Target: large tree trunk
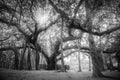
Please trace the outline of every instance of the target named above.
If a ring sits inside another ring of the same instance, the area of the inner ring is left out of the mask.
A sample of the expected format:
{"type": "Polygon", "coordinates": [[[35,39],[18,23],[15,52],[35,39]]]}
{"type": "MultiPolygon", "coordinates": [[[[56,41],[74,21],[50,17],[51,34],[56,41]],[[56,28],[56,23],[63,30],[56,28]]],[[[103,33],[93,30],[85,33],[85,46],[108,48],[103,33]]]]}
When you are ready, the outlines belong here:
{"type": "Polygon", "coordinates": [[[46,60],[47,62],[47,70],[55,70],[56,66],[56,60],[54,58],[50,58],[46,60]]]}
{"type": "Polygon", "coordinates": [[[92,61],[93,67],[93,75],[91,76],[96,77],[103,77],[103,75],[101,71],[101,70],[103,67],[103,60],[101,52],[101,50],[97,48],[95,43],[93,35],[89,35],[88,39],[89,37],[89,42],[90,52],[92,53],[90,53],[92,61]]]}
{"type": "MultiPolygon", "coordinates": [[[[93,67],[93,75],[91,76],[96,77],[103,77],[104,76],[101,71],[103,65],[102,58],[102,57],[98,55],[101,53],[97,53],[97,55],[91,55],[93,67]]],[[[91,52],[91,54],[92,54],[92,53],[91,52]]]]}

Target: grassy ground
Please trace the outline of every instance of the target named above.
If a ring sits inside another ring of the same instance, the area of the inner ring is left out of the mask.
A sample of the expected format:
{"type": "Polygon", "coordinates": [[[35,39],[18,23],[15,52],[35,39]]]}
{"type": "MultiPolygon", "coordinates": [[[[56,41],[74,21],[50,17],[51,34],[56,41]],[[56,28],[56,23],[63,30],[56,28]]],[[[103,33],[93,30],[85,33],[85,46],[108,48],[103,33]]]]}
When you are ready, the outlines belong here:
{"type": "MultiPolygon", "coordinates": [[[[27,71],[23,70],[25,71],[21,70],[23,71],[15,70],[1,69],[0,70],[0,80],[116,80],[118,79],[103,78],[93,78],[91,77],[92,73],[93,72],[78,72],[70,71],[63,73],[65,72],[50,71],[27,71]]],[[[118,72],[112,72],[106,71],[108,72],[103,72],[104,75],[116,77],[118,78],[120,75],[120,73],[118,72]]]]}

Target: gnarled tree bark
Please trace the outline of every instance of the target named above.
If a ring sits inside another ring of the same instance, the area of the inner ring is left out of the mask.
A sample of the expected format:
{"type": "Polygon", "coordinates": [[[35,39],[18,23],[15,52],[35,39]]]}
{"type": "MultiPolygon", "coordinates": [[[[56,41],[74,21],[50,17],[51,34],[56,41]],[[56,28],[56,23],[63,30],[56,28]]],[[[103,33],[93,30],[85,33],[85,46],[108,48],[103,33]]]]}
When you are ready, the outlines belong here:
{"type": "Polygon", "coordinates": [[[93,53],[91,53],[92,55],[91,56],[93,67],[93,75],[91,76],[96,77],[103,77],[104,76],[101,71],[103,63],[102,60],[102,58],[99,54],[101,53],[95,53],[95,54],[93,53]],[[96,55],[95,55],[96,54],[98,54],[96,55]]]}
{"type": "Polygon", "coordinates": [[[102,55],[100,50],[96,48],[95,42],[93,36],[94,35],[89,35],[88,39],[89,37],[89,42],[90,52],[92,53],[90,53],[92,61],[93,67],[93,75],[91,76],[96,77],[104,77],[104,76],[101,71],[101,69],[103,65],[102,55]]]}
{"type": "Polygon", "coordinates": [[[56,62],[55,58],[51,58],[53,57],[50,58],[46,60],[47,62],[47,70],[55,70],[56,66],[56,62]]]}

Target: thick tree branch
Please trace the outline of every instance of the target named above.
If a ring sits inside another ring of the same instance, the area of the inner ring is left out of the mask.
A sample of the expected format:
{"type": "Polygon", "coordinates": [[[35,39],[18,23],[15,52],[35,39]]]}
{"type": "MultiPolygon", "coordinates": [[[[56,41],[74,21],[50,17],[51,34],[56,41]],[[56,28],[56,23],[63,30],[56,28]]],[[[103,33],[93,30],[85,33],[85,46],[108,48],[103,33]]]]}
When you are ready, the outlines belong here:
{"type": "MultiPolygon", "coordinates": [[[[76,45],[72,46],[68,46],[62,49],[65,51],[65,50],[74,49],[78,49],[78,46],[76,45]]],[[[82,47],[79,49],[83,50],[85,50],[89,51],[90,50],[89,47],[82,47]]]]}
{"type": "Polygon", "coordinates": [[[50,0],[49,1],[49,2],[51,5],[62,17],[67,19],[68,21],[69,19],[69,18],[67,14],[63,11],[62,10],[57,8],[57,6],[50,0]]]}
{"type": "Polygon", "coordinates": [[[79,37],[74,37],[71,36],[63,38],[63,42],[71,41],[76,40],[81,38],[79,37]]]}
{"type": "Polygon", "coordinates": [[[27,25],[26,25],[29,30],[33,35],[34,33],[34,31],[27,25]]]}
{"type": "MultiPolygon", "coordinates": [[[[65,58],[69,56],[78,51],[79,50],[74,50],[76,51],[73,51],[68,54],[62,57],[65,58]]],[[[61,58],[60,56],[57,60],[57,61],[61,60],[61,58]]]]}
{"type": "Polygon", "coordinates": [[[84,0],[80,0],[74,11],[74,16],[76,16],[77,11],[78,13],[79,8],[84,0]]]}
{"type": "MultiPolygon", "coordinates": [[[[14,47],[8,46],[10,47],[6,47],[0,48],[0,51],[5,51],[10,50],[14,50],[14,47]]],[[[22,49],[24,47],[15,47],[18,49],[22,49]]]]}
{"type": "MultiPolygon", "coordinates": [[[[77,49],[76,50],[71,52],[64,56],[62,57],[65,58],[71,55],[76,52],[78,52],[89,53],[89,51],[84,50],[84,51],[77,49]]],[[[57,61],[61,60],[61,58],[60,56],[57,60],[57,61]]],[[[84,54],[87,55],[88,57],[88,54],[84,54]]]]}
{"type": "Polygon", "coordinates": [[[5,11],[11,14],[14,12],[18,12],[16,10],[5,4],[1,3],[0,4],[0,12],[5,11]]]}
{"type": "Polygon", "coordinates": [[[45,31],[46,30],[56,23],[60,18],[60,16],[58,16],[56,20],[51,22],[48,26],[45,26],[47,27],[43,29],[39,29],[37,32],[38,35],[41,31],[45,31]]]}
{"type": "Polygon", "coordinates": [[[11,25],[16,27],[19,31],[20,32],[25,36],[29,36],[28,35],[25,31],[20,28],[21,27],[20,24],[13,22],[9,22],[6,18],[2,19],[4,18],[0,18],[0,22],[11,25]]]}
{"type": "Polygon", "coordinates": [[[115,27],[102,32],[94,32],[88,29],[85,29],[85,25],[81,25],[79,22],[79,20],[75,19],[77,20],[74,20],[72,24],[70,25],[72,26],[68,26],[66,27],[71,28],[80,29],[80,30],[89,34],[92,34],[97,36],[101,36],[107,34],[109,34],[119,29],[120,29],[120,25],[118,25],[115,27]]]}
{"type": "MultiPolygon", "coordinates": [[[[1,47],[0,50],[1,51],[14,50],[14,48],[19,49],[23,49],[25,47],[23,46],[18,46],[14,47],[12,46],[8,46],[6,47],[1,47]]],[[[32,46],[30,46],[30,48],[35,50],[36,49],[32,46]]],[[[27,45],[26,47],[28,47],[27,45]]]]}
{"type": "MultiPolygon", "coordinates": [[[[74,19],[70,19],[66,13],[60,9],[58,9],[56,5],[50,0],[49,1],[50,3],[55,10],[61,15],[62,15],[62,17],[70,21],[70,23],[73,22],[73,24],[69,26],[66,27],[71,28],[79,29],[84,32],[95,35],[100,36],[107,34],[109,34],[119,29],[120,29],[120,25],[117,26],[108,30],[101,32],[94,32],[88,29],[85,29],[86,25],[87,24],[81,25],[79,21],[80,20],[74,19]]],[[[80,5],[79,3],[78,7],[80,5]]],[[[81,1],[82,1],[83,0],[81,0],[81,1]]]]}
{"type": "Polygon", "coordinates": [[[38,43],[36,43],[36,46],[41,54],[47,59],[49,59],[48,55],[43,51],[45,50],[42,50],[42,49],[38,43]]]}
{"type": "Polygon", "coordinates": [[[9,39],[11,36],[10,34],[9,36],[5,38],[0,40],[0,42],[2,42],[9,39]]]}
{"type": "Polygon", "coordinates": [[[107,49],[102,52],[108,54],[112,54],[118,51],[116,50],[111,49],[107,49]]]}

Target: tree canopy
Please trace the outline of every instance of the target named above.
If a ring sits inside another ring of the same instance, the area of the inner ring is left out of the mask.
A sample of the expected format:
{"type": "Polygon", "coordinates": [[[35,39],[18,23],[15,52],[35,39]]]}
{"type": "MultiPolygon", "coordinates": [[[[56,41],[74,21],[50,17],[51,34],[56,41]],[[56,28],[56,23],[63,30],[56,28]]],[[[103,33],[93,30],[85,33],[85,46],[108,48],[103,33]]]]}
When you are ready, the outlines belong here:
{"type": "Polygon", "coordinates": [[[23,66],[25,55],[27,55],[27,58],[28,68],[31,69],[31,56],[33,52],[35,56],[36,69],[38,69],[39,65],[40,54],[42,54],[44,57],[48,66],[48,70],[51,69],[55,69],[55,65],[57,61],[62,59],[62,58],[66,57],[75,52],[87,52],[92,58],[94,67],[93,68],[94,71],[93,74],[95,76],[102,76],[102,74],[96,65],[98,64],[101,65],[102,63],[102,53],[113,53],[117,51],[119,51],[119,47],[118,47],[120,43],[119,40],[120,18],[120,1],[118,0],[11,0],[1,0],[0,3],[0,25],[1,23],[0,30],[0,45],[1,43],[0,50],[1,52],[4,51],[12,50],[15,54],[14,54],[16,62],[17,65],[19,61],[20,67],[22,70],[23,66]],[[65,51],[69,51],[67,53],[67,55],[65,51]],[[18,58],[20,54],[21,58],[18,58]],[[101,63],[99,64],[99,63],[101,59],[101,63]],[[61,56],[62,54],[63,52],[63,56],[61,56]],[[100,58],[100,60],[97,59],[100,58]],[[95,71],[96,74],[94,74],[95,71]]]}

